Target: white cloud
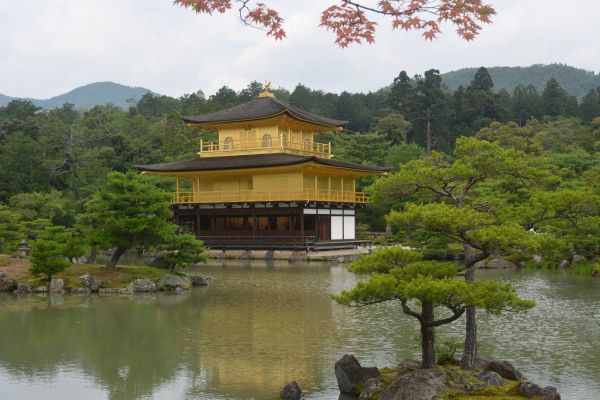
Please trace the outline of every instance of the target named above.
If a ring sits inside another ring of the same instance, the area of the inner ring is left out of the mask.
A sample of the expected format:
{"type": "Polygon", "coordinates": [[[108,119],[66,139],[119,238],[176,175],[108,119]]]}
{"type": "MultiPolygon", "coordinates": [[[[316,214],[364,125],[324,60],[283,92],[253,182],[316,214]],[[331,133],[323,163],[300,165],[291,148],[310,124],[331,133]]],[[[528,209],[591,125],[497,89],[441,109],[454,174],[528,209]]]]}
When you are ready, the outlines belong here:
{"type": "Polygon", "coordinates": [[[498,11],[493,24],[484,28],[480,37],[468,44],[455,35],[452,27],[446,26],[440,38],[430,43],[423,40],[418,33],[392,31],[384,20],[380,20],[376,44],[339,49],[333,44],[334,36],[318,27],[320,12],[335,0],[275,2],[286,19],[287,39],[280,43],[265,37],[263,32],[242,26],[233,12],[225,15],[204,16],[173,6],[171,0],[49,0],[32,3],[13,0],[0,0],[0,94],[43,98],[52,96],[90,82],[110,80],[125,84],[147,87],[158,92],[174,96],[201,90],[210,95],[224,84],[240,90],[251,80],[270,80],[276,85],[292,89],[299,82],[312,88],[338,92],[375,90],[387,84],[403,69],[414,75],[432,67],[443,72],[469,66],[522,65],[559,62],[597,71],[600,51],[600,27],[596,22],[600,9],[600,2],[593,0],[579,0],[567,10],[562,0],[490,0],[498,11]]]}

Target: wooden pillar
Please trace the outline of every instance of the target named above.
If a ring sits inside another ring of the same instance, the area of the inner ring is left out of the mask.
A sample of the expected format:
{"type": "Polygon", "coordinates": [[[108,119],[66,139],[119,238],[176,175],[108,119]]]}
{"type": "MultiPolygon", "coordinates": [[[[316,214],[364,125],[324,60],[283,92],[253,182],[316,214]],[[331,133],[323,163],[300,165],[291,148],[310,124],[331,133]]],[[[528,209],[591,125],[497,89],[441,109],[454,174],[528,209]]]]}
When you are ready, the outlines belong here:
{"type": "Polygon", "coordinates": [[[342,200],[343,201],[345,197],[344,192],[344,177],[342,177],[344,176],[340,177],[341,188],[341,192],[342,200]]]}
{"type": "Polygon", "coordinates": [[[179,177],[176,177],[176,201],[179,201],[179,177]]]}
{"type": "Polygon", "coordinates": [[[252,212],[251,217],[253,221],[252,226],[252,236],[254,237],[256,236],[257,224],[257,220],[255,211],[255,207],[252,207],[252,212]]]}
{"type": "Polygon", "coordinates": [[[328,201],[331,201],[331,176],[329,176],[328,179],[328,201]]]}
{"type": "Polygon", "coordinates": [[[200,225],[200,209],[198,208],[196,208],[196,235],[198,238],[201,234],[200,225]]]}
{"type": "Polygon", "coordinates": [[[314,187],[315,191],[314,195],[315,195],[314,199],[317,200],[318,200],[318,177],[315,173],[315,178],[314,187]]]}
{"type": "Polygon", "coordinates": [[[199,203],[200,201],[200,188],[199,186],[200,182],[199,178],[196,178],[195,181],[195,188],[193,196],[194,197],[194,201],[195,203],[199,203]]]}

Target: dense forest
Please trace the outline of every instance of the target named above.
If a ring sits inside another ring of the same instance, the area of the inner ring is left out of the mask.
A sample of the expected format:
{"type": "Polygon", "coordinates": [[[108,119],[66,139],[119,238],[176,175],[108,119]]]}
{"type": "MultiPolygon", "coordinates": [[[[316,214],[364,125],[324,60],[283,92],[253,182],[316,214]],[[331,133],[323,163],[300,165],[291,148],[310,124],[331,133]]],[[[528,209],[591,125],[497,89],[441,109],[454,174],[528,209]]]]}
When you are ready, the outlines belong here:
{"type": "MultiPolygon", "coordinates": [[[[411,77],[402,71],[388,89],[366,93],[328,93],[298,84],[292,92],[282,89],[274,90],[278,99],[311,112],[349,121],[346,132],[322,134],[320,141],[331,141],[336,158],[363,163],[386,165],[397,171],[399,165],[436,151],[451,154],[458,136],[471,136],[503,142],[537,154],[545,153],[568,179],[596,176],[588,172],[600,170],[600,87],[590,91],[580,100],[560,86],[555,79],[550,79],[540,93],[534,86],[517,85],[512,93],[505,90],[495,91],[493,79],[485,68],[480,68],[471,82],[452,91],[446,88],[438,71],[433,70],[411,77]]],[[[257,96],[264,89],[260,83],[253,82],[239,92],[225,86],[207,98],[201,91],[175,98],[148,93],[126,110],[113,105],[97,106],[86,111],[77,110],[70,103],[51,110],[42,110],[27,100],[14,100],[0,110],[0,231],[10,230],[9,220],[16,218],[34,228],[38,219],[48,220],[55,224],[71,226],[85,203],[105,182],[109,171],[126,171],[136,165],[195,158],[200,139],[212,139],[216,134],[187,127],[179,117],[219,110],[245,102],[257,96]]],[[[362,220],[373,229],[383,229],[383,217],[387,211],[372,207],[362,220]]],[[[156,179],[160,187],[172,191],[172,181],[156,179]]],[[[361,183],[364,188],[373,181],[365,180],[361,183]]]]}

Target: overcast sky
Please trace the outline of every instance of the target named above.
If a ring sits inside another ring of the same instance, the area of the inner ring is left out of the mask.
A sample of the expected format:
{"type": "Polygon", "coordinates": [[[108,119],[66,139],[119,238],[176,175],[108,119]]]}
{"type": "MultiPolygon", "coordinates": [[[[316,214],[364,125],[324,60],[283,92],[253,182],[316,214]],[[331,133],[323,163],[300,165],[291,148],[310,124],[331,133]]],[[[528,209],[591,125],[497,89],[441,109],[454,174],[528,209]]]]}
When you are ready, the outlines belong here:
{"type": "Polygon", "coordinates": [[[271,80],[274,85],[293,89],[298,82],[315,89],[338,92],[375,90],[390,83],[402,69],[413,75],[433,67],[445,72],[465,67],[483,66],[527,66],[532,64],[559,62],[598,72],[600,67],[600,0],[487,0],[498,10],[493,24],[485,27],[476,41],[468,43],[458,38],[450,25],[445,27],[439,39],[427,43],[416,33],[392,31],[384,21],[380,21],[376,44],[353,46],[343,50],[335,46],[333,35],[318,27],[320,12],[336,0],[271,0],[267,3],[279,9],[286,21],[287,39],[277,43],[260,31],[241,26],[234,13],[216,16],[197,15],[188,10],[173,6],[170,0],[0,0],[0,93],[17,97],[49,98],[85,84],[100,81],[112,81],[133,86],[142,86],[163,94],[176,96],[201,90],[208,96],[225,84],[239,90],[252,80],[271,80]]]}

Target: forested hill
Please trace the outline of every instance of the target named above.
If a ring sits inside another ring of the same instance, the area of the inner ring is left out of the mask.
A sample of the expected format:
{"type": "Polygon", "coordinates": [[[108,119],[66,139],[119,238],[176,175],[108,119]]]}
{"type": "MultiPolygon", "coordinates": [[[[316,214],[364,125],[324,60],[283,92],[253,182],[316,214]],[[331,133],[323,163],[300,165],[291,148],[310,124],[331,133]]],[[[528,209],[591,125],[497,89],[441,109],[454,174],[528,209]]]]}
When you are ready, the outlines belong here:
{"type": "MultiPolygon", "coordinates": [[[[542,92],[548,80],[555,78],[561,86],[565,90],[578,98],[585,96],[590,90],[595,89],[600,85],[600,74],[562,64],[557,64],[543,65],[540,64],[527,67],[491,67],[487,69],[493,79],[495,91],[505,88],[510,94],[519,83],[525,86],[533,85],[540,94],[542,92]]],[[[467,68],[442,74],[443,81],[450,89],[454,91],[460,86],[466,86],[472,81],[478,68],[467,68]]]]}
{"type": "MultiPolygon", "coordinates": [[[[27,99],[36,105],[45,109],[50,109],[62,107],[66,103],[71,103],[78,109],[88,109],[98,105],[102,105],[110,103],[126,109],[130,105],[128,100],[133,100],[134,104],[145,94],[152,91],[147,88],[126,86],[112,82],[97,82],[76,88],[66,93],[47,99],[27,99]]],[[[0,94],[0,107],[8,104],[13,98],[0,94]]]]}

